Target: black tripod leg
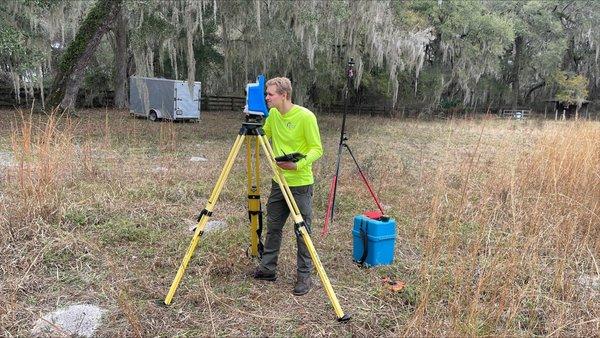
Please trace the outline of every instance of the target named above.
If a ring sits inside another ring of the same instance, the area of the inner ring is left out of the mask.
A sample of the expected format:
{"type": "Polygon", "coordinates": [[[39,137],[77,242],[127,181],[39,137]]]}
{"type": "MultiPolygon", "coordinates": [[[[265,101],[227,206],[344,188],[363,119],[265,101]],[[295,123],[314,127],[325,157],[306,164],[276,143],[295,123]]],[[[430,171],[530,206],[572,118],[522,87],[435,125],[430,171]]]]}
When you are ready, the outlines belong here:
{"type": "Polygon", "coordinates": [[[325,220],[323,229],[322,234],[326,234],[328,231],[329,222],[333,220],[335,205],[335,200],[336,196],[338,179],[339,175],[341,158],[341,152],[343,147],[343,143],[340,143],[338,148],[336,164],[336,170],[331,182],[330,188],[328,196],[328,202],[327,211],[325,216],[325,220]]]}
{"type": "Polygon", "coordinates": [[[349,92],[354,85],[354,60],[351,58],[348,64],[347,73],[347,81],[348,79],[346,90],[344,96],[345,101],[343,117],[342,118],[342,124],[340,134],[340,139],[337,156],[336,167],[336,171],[331,183],[328,198],[328,205],[322,234],[325,235],[328,231],[328,226],[331,220],[332,221],[334,216],[335,202],[340,166],[342,146],[343,147],[347,138],[345,132],[346,119],[348,110],[349,96],[349,92]]]}
{"type": "Polygon", "coordinates": [[[375,202],[381,213],[384,214],[384,210],[379,201],[368,181],[366,177],[363,173],[361,168],[358,162],[352,152],[349,146],[345,143],[343,145],[345,146],[354,162],[358,170],[362,180],[366,186],[375,202]]]}

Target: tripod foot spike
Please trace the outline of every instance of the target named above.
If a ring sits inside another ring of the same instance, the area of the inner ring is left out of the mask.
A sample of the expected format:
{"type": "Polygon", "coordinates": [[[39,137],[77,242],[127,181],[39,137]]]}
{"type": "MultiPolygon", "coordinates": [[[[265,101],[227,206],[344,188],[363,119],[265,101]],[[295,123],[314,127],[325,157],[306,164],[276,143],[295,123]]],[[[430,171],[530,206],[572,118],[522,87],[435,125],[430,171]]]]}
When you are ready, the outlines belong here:
{"type": "Polygon", "coordinates": [[[349,314],[345,314],[345,315],[339,318],[337,318],[337,321],[340,322],[347,322],[351,319],[351,315],[349,314]]]}
{"type": "Polygon", "coordinates": [[[171,305],[166,303],[165,302],[165,301],[161,299],[156,299],[155,301],[154,299],[154,304],[160,307],[167,308],[171,305]]]}

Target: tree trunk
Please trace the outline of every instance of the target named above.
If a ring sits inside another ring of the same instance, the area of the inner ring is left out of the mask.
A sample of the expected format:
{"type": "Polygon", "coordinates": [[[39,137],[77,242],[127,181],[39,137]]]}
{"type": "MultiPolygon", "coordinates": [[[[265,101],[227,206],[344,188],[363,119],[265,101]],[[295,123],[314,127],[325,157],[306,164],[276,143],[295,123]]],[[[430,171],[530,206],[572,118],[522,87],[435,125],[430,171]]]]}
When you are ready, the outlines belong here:
{"type": "Polygon", "coordinates": [[[73,40],[69,45],[67,49],[61,57],[57,74],[54,79],[51,92],[48,96],[46,107],[50,109],[57,107],[63,110],[71,111],[74,107],[79,88],[84,79],[84,72],[88,65],[91,58],[105,33],[107,32],[114,21],[121,8],[123,0],[98,0],[94,6],[86,16],[73,40]]]}
{"type": "Polygon", "coordinates": [[[232,76],[230,52],[230,44],[231,44],[228,32],[227,22],[224,15],[221,11],[222,36],[223,46],[223,55],[225,79],[225,85],[227,91],[231,91],[233,86],[232,85],[232,79],[231,81],[232,76]]]}
{"type": "Polygon", "coordinates": [[[517,35],[515,39],[514,46],[514,57],[511,77],[513,82],[513,88],[512,109],[517,109],[519,102],[519,97],[520,83],[519,79],[521,63],[523,44],[523,36],[517,35]]]}
{"type": "Polygon", "coordinates": [[[542,80],[542,81],[534,85],[528,90],[526,95],[525,98],[526,101],[529,101],[532,93],[536,90],[546,85],[546,84],[545,80],[542,80]]]}
{"type": "Polygon", "coordinates": [[[568,38],[568,46],[563,57],[562,66],[562,70],[569,72],[576,73],[577,71],[577,59],[575,55],[575,38],[572,33],[568,33],[571,35],[568,38]]]}
{"type": "Polygon", "coordinates": [[[120,11],[116,19],[114,31],[115,37],[115,67],[114,90],[114,103],[116,108],[123,109],[128,106],[127,83],[128,78],[127,69],[128,65],[127,42],[127,19],[122,11],[120,11]]]}

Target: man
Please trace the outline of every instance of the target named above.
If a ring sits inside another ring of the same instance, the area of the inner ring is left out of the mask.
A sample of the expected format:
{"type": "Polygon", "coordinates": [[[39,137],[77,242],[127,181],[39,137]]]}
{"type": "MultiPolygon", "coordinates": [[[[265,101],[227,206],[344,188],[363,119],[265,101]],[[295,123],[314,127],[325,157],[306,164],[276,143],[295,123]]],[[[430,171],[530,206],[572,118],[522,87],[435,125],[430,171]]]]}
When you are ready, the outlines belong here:
{"type": "MultiPolygon", "coordinates": [[[[312,163],[322,156],[323,151],[316,117],[309,109],[291,103],[292,89],[290,79],[283,77],[277,77],[266,82],[266,101],[269,108],[269,114],[263,127],[264,132],[271,141],[275,156],[298,152],[307,156],[297,162],[277,162],[277,165],[281,168],[305,223],[306,229],[310,234],[310,226],[312,218],[312,202],[314,178],[312,172],[312,163]]],[[[278,256],[282,239],[282,229],[290,213],[278,182],[273,179],[271,191],[267,204],[267,232],[263,255],[260,263],[254,273],[254,279],[275,281],[278,256]]],[[[306,294],[311,288],[311,277],[312,263],[310,254],[300,234],[295,231],[297,247],[297,281],[292,293],[299,296],[306,294]]]]}

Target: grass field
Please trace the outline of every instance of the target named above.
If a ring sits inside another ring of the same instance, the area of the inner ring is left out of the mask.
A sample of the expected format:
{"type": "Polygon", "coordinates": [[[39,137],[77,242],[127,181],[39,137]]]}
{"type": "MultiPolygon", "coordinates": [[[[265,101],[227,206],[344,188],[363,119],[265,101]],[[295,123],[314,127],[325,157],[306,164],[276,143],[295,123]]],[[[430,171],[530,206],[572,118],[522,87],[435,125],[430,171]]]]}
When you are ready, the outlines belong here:
{"type": "MultiPolygon", "coordinates": [[[[503,335],[594,336],[600,331],[600,124],[596,122],[511,121],[487,119],[434,122],[349,116],[348,141],[385,207],[398,224],[394,265],[363,270],[352,263],[352,217],[375,206],[360,182],[348,153],[344,156],[337,202],[337,217],[327,238],[320,235],[339,138],[340,116],[318,115],[326,155],[313,166],[315,177],[313,240],[344,311],[353,315],[351,322],[339,324],[320,283],[305,297],[291,295],[295,277],[295,244],[291,222],[286,227],[278,280],[273,283],[254,281],[247,273],[257,264],[245,255],[249,244],[246,205],[246,175],[243,154],[238,158],[211,219],[226,222],[226,228],[205,233],[170,308],[155,306],[155,300],[164,298],[190,240],[195,217],[205,205],[244,118],[237,112],[205,112],[200,123],[156,123],[130,117],[125,111],[88,110],[71,119],[4,111],[0,117],[0,336],[28,336],[36,319],[63,305],[91,303],[107,310],[97,336],[240,336],[296,336],[503,335]],[[392,292],[381,281],[384,276],[407,284],[401,292],[392,292]],[[193,157],[203,157],[207,161],[189,161],[193,157]]],[[[270,178],[267,162],[263,161],[263,204],[267,197],[270,178]]]]}

